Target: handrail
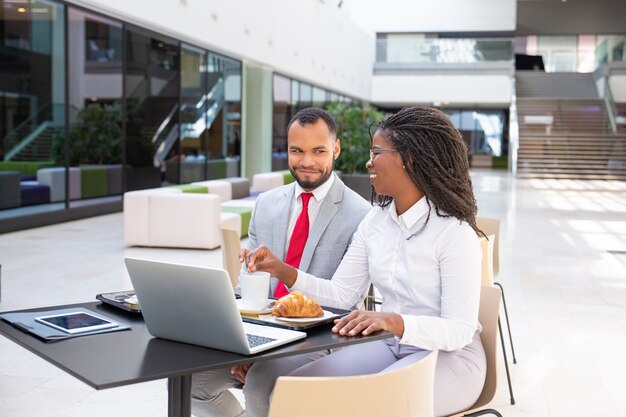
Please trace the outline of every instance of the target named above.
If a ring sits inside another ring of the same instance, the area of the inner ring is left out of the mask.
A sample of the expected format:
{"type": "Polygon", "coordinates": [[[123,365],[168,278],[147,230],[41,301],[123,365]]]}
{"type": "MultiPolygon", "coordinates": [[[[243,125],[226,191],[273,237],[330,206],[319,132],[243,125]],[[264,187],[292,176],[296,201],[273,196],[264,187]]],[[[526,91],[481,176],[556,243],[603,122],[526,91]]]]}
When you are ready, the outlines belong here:
{"type": "Polygon", "coordinates": [[[178,103],[173,106],[171,110],[163,121],[160,125],[156,132],[153,136],[152,141],[152,143],[155,143],[163,132],[167,126],[172,120],[176,112],[179,108],[179,104],[178,103]]]}
{"type": "Polygon", "coordinates": [[[16,134],[14,133],[21,131],[21,129],[36,120],[37,117],[46,109],[51,106],[52,103],[48,103],[41,107],[40,107],[38,111],[22,122],[4,137],[3,136],[2,142],[5,150],[14,146],[17,142],[12,145],[7,143],[10,138],[16,134]]]}
{"type": "Polygon", "coordinates": [[[39,136],[43,132],[49,127],[50,122],[44,121],[21,141],[9,151],[5,154],[5,161],[10,161],[39,136]]]}
{"type": "Polygon", "coordinates": [[[616,118],[617,110],[613,96],[607,76],[603,77],[604,83],[604,92],[603,97],[607,112],[612,133],[617,135],[617,123],[616,118]]]}

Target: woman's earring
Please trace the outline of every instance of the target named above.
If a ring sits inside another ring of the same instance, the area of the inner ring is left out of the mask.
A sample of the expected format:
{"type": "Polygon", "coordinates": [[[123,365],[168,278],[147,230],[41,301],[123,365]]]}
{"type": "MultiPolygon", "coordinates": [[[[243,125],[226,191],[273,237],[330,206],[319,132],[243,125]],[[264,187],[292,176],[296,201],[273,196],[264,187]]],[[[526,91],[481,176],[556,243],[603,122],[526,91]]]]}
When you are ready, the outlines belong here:
{"type": "Polygon", "coordinates": [[[406,166],[404,165],[401,166],[403,167],[401,168],[406,169],[406,166]]]}

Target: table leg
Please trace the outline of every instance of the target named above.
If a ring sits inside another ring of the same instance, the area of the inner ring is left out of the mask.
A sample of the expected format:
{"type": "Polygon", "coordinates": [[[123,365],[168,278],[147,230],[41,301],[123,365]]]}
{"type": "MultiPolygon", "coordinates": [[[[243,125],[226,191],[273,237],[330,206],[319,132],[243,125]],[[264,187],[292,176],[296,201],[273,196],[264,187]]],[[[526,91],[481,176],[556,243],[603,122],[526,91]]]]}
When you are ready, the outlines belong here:
{"type": "Polygon", "coordinates": [[[191,417],[191,374],[178,377],[172,377],[168,378],[168,417],[191,417]]]}

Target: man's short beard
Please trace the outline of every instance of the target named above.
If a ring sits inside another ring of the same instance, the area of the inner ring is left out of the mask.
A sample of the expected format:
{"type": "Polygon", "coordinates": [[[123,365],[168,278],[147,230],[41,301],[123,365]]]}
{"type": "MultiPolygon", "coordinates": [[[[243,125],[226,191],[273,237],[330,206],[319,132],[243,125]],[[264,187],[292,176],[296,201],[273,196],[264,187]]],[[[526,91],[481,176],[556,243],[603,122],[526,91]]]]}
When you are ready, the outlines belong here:
{"type": "Polygon", "coordinates": [[[296,181],[300,186],[302,188],[307,190],[311,190],[315,189],[325,183],[329,179],[332,174],[334,170],[334,166],[335,162],[334,155],[333,156],[333,162],[330,170],[326,174],[315,181],[304,181],[298,177],[298,176],[291,166],[288,166],[288,168],[291,173],[296,181]]]}

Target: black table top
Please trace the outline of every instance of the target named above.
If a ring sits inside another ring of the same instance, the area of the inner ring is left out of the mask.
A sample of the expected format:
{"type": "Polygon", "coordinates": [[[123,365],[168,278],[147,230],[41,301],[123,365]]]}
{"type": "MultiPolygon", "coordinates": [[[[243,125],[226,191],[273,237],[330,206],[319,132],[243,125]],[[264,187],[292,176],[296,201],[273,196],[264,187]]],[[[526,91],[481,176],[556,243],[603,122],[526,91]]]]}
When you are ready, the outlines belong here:
{"type": "Polygon", "coordinates": [[[305,339],[255,355],[248,356],[182,343],[155,338],[149,334],[141,315],[129,313],[98,302],[87,303],[34,309],[22,311],[33,311],[77,307],[84,307],[107,316],[115,320],[133,326],[130,330],[83,336],[52,342],[45,342],[34,336],[16,328],[0,319],[0,333],[20,345],[96,389],[102,389],[171,377],[176,377],[207,370],[229,367],[234,365],[277,358],[297,354],[340,347],[353,344],[389,338],[394,335],[389,332],[378,332],[369,336],[346,337],[331,333],[329,324],[308,331],[305,339]]]}

